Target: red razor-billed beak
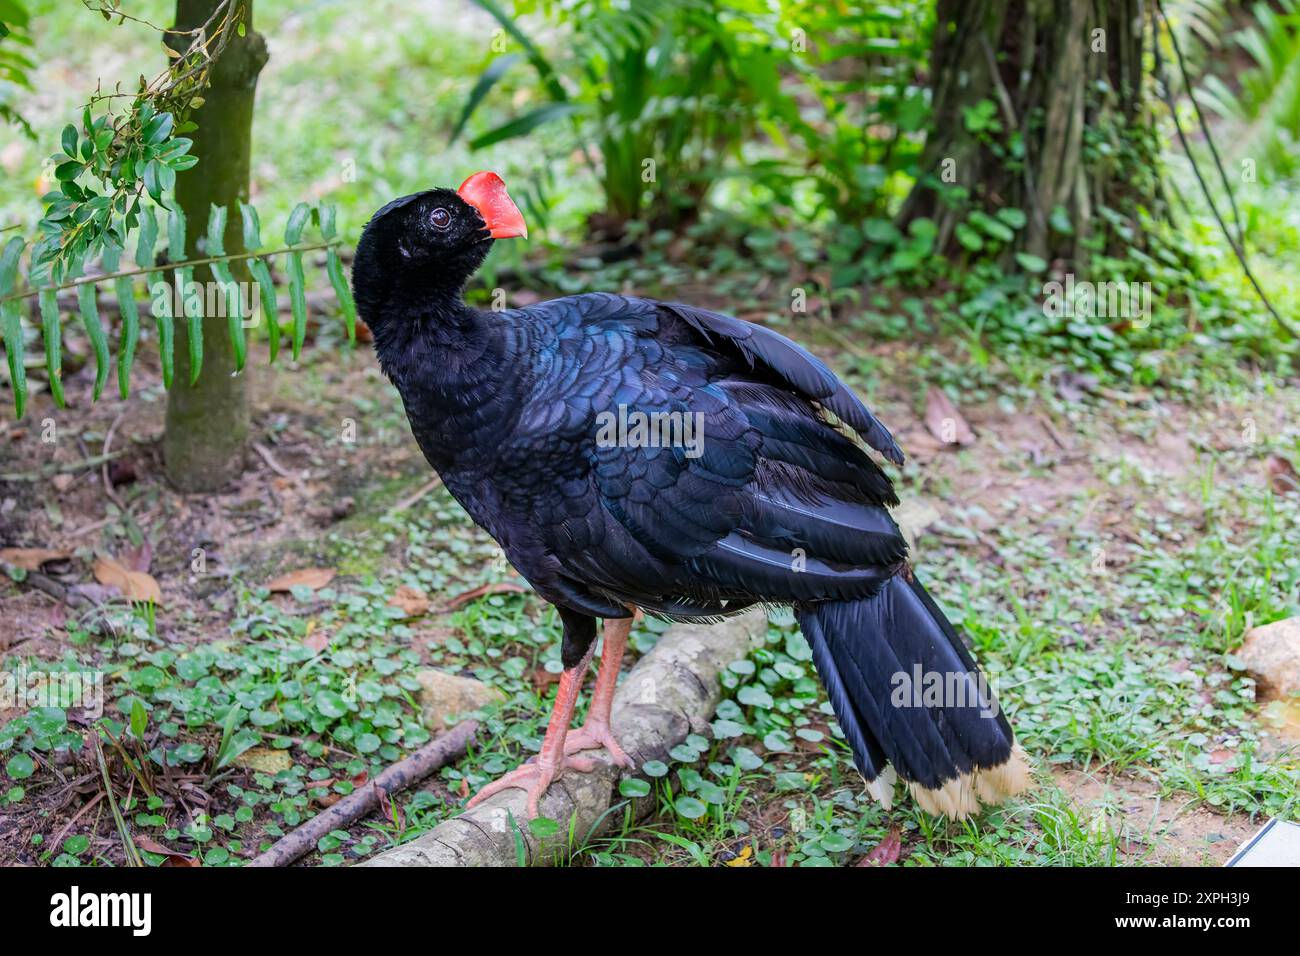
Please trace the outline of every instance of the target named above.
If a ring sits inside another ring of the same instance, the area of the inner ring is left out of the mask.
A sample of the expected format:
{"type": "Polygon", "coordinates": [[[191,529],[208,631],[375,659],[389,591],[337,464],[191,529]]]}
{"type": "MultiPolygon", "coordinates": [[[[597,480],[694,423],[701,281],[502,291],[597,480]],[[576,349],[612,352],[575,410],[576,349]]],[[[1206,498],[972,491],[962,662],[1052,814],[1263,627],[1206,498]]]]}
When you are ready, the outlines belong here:
{"type": "Polygon", "coordinates": [[[471,175],[457,191],[460,198],[477,210],[484,221],[493,239],[519,237],[527,238],[527,227],[521,212],[507,193],[503,180],[495,172],[483,171],[471,175]]]}

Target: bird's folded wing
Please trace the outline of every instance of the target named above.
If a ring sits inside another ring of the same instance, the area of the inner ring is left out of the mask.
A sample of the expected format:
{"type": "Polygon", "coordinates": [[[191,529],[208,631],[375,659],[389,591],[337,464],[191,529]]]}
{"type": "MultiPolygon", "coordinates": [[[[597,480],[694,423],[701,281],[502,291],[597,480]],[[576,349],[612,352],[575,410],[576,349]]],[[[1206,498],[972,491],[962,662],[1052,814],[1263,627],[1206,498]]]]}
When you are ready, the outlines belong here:
{"type": "Polygon", "coordinates": [[[730,316],[678,303],[656,303],[661,310],[675,316],[695,329],[715,346],[729,342],[753,366],[761,363],[805,397],[816,402],[854,429],[869,446],[897,464],[905,462],[903,452],[885,427],[853,392],[845,386],[825,364],[796,343],[774,331],[730,316]]]}

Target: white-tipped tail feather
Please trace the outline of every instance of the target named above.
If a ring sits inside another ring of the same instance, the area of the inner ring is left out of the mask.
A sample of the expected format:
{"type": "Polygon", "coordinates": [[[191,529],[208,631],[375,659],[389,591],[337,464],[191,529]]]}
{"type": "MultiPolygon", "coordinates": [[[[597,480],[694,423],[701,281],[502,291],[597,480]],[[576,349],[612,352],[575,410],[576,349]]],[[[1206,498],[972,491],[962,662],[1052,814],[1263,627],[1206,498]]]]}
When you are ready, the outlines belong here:
{"type": "Polygon", "coordinates": [[[887,811],[892,809],[894,791],[898,775],[892,766],[886,765],[881,773],[872,781],[865,781],[866,792],[887,811]]]}
{"type": "Polygon", "coordinates": [[[977,666],[953,627],[913,574],[895,574],[873,596],[847,601],[828,601],[800,609],[799,620],[838,721],[864,779],[871,777],[865,791],[888,808],[893,800],[895,779],[903,778],[917,803],[929,813],[960,819],[978,812],[981,805],[996,804],[1030,787],[1031,778],[1023,750],[1015,744],[1011,725],[986,690],[977,666]],[[937,699],[897,696],[898,679],[911,669],[917,687],[936,675],[945,689],[958,677],[958,688],[978,688],[973,694],[946,691],[937,699]]]}
{"type": "MultiPolygon", "coordinates": [[[[1032,780],[1025,753],[1017,742],[1004,763],[963,775],[948,782],[941,788],[927,788],[908,782],[908,790],[921,808],[933,815],[961,819],[975,814],[984,806],[998,804],[1030,788],[1032,780]]],[[[866,783],[866,792],[886,810],[891,809],[897,776],[893,766],[887,766],[875,780],[866,783]]]]}
{"type": "Polygon", "coordinates": [[[1009,757],[1004,763],[972,772],[949,781],[942,788],[932,789],[909,783],[908,788],[916,802],[928,813],[946,816],[953,819],[963,819],[978,812],[982,804],[988,806],[1000,803],[1030,788],[1032,780],[1025,753],[1019,744],[1015,744],[1009,757]]]}

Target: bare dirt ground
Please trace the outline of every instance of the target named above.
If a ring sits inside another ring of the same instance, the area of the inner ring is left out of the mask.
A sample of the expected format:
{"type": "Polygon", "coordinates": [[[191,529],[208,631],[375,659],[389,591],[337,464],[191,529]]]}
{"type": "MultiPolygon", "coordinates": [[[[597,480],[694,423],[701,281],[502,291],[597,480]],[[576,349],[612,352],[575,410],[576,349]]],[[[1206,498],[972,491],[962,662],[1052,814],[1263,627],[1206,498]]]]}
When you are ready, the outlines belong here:
{"type": "Polygon", "coordinates": [[[1120,851],[1136,861],[1164,866],[1222,866],[1259,828],[1260,824],[1240,815],[1226,816],[1212,811],[1182,793],[1162,798],[1158,785],[1117,775],[1089,774],[1078,771],[1067,771],[1055,775],[1056,782],[1078,807],[1091,826],[1099,831],[1111,830],[1117,834],[1120,851]]]}

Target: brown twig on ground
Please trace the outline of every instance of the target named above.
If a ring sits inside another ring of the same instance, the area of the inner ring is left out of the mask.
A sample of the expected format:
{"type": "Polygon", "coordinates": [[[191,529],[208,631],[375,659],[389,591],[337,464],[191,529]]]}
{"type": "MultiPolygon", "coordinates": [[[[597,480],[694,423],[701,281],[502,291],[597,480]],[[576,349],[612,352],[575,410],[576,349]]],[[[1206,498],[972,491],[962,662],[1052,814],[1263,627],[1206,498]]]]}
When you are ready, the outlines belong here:
{"type": "Polygon", "coordinates": [[[80,461],[47,465],[32,472],[0,474],[0,482],[15,482],[38,481],[60,473],[73,472],[95,467],[105,462],[123,456],[125,451],[88,457],[80,461]]]}
{"type": "MultiPolygon", "coordinates": [[[[126,511],[125,506],[116,493],[111,480],[109,469],[109,460],[106,456],[101,465],[101,478],[105,491],[108,496],[118,508],[120,513],[126,511]]],[[[108,456],[111,452],[111,445],[116,431],[125,413],[124,411],[118,414],[107,431],[103,446],[103,455],[108,456]]]]}
{"type": "MultiPolygon", "coordinates": [[[[53,847],[62,847],[63,837],[76,823],[79,819],[98,804],[106,795],[105,790],[100,790],[69,819],[49,843],[53,847]]],[[[92,831],[97,833],[97,825],[92,831]]]]}
{"type": "Polygon", "coordinates": [[[73,538],[99,530],[105,527],[114,521],[117,516],[110,516],[90,523],[74,530],[68,533],[68,537],[73,538]]]}
{"type": "Polygon", "coordinates": [[[506,593],[527,593],[526,589],[520,585],[509,582],[495,582],[476,587],[456,595],[437,609],[437,613],[447,613],[458,609],[471,602],[488,595],[506,593]]]}
{"type": "MultiPolygon", "coordinates": [[[[21,582],[43,592],[59,601],[73,608],[85,608],[92,607],[96,604],[89,598],[68,588],[62,584],[39,572],[28,571],[23,574],[21,582]]],[[[0,568],[13,579],[17,580],[18,570],[7,564],[0,564],[0,568]]]]}
{"type": "Polygon", "coordinates": [[[1070,448],[1052,422],[1045,414],[1039,413],[1035,416],[1042,426],[1044,430],[1060,450],[1068,452],[1070,448]]]}
{"type": "Polygon", "coordinates": [[[410,496],[397,504],[392,508],[390,513],[398,513],[408,509],[419,501],[428,493],[441,484],[441,479],[436,476],[410,496]]]}
{"type": "Polygon", "coordinates": [[[255,867],[287,866],[315,848],[319,839],[333,830],[346,827],[380,805],[380,793],[389,797],[415,784],[448,762],[463,755],[480,726],[477,721],[467,720],[458,724],[401,761],[387,768],[374,779],[282,838],[247,865],[255,867]]]}
{"type": "Polygon", "coordinates": [[[254,442],[253,447],[255,451],[273,472],[283,478],[296,481],[300,480],[300,476],[296,475],[277,461],[266,446],[259,442],[254,442]]]}

